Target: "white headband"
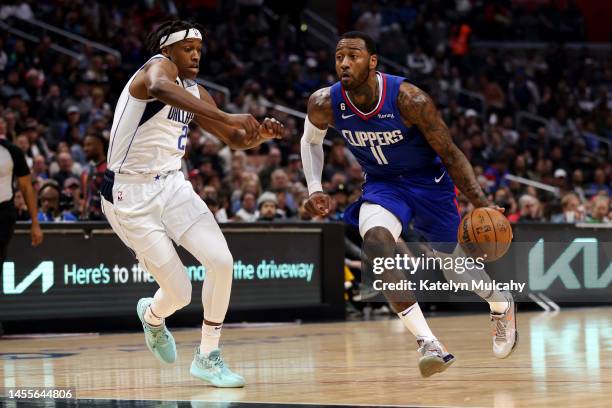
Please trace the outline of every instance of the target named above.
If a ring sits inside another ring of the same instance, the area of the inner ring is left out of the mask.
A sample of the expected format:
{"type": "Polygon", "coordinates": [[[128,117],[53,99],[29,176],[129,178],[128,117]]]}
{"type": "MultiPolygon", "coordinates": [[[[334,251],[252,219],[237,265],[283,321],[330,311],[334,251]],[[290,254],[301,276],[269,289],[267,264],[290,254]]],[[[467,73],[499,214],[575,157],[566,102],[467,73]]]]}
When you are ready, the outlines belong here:
{"type": "Polygon", "coordinates": [[[159,47],[160,49],[180,41],[187,39],[194,38],[202,40],[202,36],[199,30],[195,29],[196,28],[192,28],[188,30],[182,30],[171,34],[161,39],[159,47]]]}

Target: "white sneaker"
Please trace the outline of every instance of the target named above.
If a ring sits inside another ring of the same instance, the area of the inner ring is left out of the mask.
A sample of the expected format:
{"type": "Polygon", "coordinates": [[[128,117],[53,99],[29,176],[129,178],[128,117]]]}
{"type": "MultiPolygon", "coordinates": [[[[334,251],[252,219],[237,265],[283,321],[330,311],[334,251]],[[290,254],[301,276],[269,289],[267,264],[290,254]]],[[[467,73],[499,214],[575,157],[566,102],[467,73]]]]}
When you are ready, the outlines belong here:
{"type": "Polygon", "coordinates": [[[516,305],[511,294],[508,292],[506,295],[509,305],[505,313],[497,313],[491,312],[490,317],[491,317],[493,352],[496,357],[501,359],[509,356],[515,348],[518,341],[518,335],[516,319],[516,305]]]}
{"type": "Polygon", "coordinates": [[[418,338],[416,342],[420,345],[418,351],[421,356],[418,361],[418,365],[420,372],[423,377],[428,377],[436,373],[440,373],[444,371],[455,361],[455,357],[447,351],[440,341],[436,339],[422,339],[418,338]]]}

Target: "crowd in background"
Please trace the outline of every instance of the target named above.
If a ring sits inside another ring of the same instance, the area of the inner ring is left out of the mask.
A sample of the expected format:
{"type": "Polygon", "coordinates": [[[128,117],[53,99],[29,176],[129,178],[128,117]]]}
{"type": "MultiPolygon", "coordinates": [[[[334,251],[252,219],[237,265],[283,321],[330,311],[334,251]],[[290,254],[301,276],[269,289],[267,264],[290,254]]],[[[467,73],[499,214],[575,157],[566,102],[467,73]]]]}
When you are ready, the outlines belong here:
{"type": "MultiPolygon", "coordinates": [[[[219,222],[241,221],[310,220],[304,208],[307,193],[298,152],[303,120],[268,107],[277,103],[305,113],[309,94],[334,82],[333,49],[314,42],[307,30],[300,29],[299,7],[288,9],[278,2],[221,2],[220,9],[191,8],[194,3],[74,1],[13,2],[0,8],[0,19],[35,18],[119,50],[122,59],[83,45],[81,61],[52,50],[53,38],[44,35],[36,44],[0,30],[0,136],[9,139],[25,153],[39,199],[41,221],[102,220],[98,190],[106,166],[105,157],[114,106],[126,81],[147,58],[143,39],[160,22],[173,16],[190,17],[208,27],[200,76],[228,88],[231,95],[210,90],[219,107],[230,113],[251,113],[259,119],[274,115],[286,125],[283,138],[248,151],[232,151],[196,126],[190,130],[183,170],[200,196],[214,212],[219,222]]],[[[584,24],[579,11],[569,1],[566,9],[548,6],[540,12],[508,6],[509,2],[433,1],[353,2],[352,26],[376,38],[380,55],[408,69],[399,73],[393,64],[381,64],[381,70],[404,74],[434,97],[454,139],[473,165],[480,184],[495,203],[504,207],[511,222],[610,222],[612,186],[610,147],[612,140],[612,60],[609,54],[567,49],[560,45],[534,50],[525,50],[473,47],[474,41],[517,41],[584,40],[584,24]],[[508,174],[544,184],[544,189],[509,180],[508,174]]],[[[325,219],[340,220],[345,207],[359,196],[363,176],[360,167],[337,132],[329,131],[323,180],[325,190],[331,194],[333,209],[325,219]]],[[[22,197],[17,192],[15,202],[21,220],[29,219],[22,197]]],[[[458,202],[463,213],[472,207],[462,195],[458,202]]]]}

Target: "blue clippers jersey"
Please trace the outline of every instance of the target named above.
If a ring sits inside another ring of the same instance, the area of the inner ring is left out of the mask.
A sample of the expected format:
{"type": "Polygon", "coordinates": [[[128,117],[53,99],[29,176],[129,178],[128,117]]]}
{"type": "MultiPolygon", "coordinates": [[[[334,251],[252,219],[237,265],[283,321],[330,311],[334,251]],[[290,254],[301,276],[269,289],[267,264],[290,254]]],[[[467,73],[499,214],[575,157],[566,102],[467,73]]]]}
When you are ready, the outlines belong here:
{"type": "Polygon", "coordinates": [[[405,78],[382,73],[382,96],[376,108],[368,114],[361,113],[351,102],[342,87],[340,81],[331,86],[331,96],[334,119],[334,126],[343,136],[350,150],[354,155],[367,175],[376,176],[409,176],[415,173],[437,173],[441,165],[440,159],[416,126],[408,127],[403,123],[399,109],[396,104],[400,86],[405,78]]]}

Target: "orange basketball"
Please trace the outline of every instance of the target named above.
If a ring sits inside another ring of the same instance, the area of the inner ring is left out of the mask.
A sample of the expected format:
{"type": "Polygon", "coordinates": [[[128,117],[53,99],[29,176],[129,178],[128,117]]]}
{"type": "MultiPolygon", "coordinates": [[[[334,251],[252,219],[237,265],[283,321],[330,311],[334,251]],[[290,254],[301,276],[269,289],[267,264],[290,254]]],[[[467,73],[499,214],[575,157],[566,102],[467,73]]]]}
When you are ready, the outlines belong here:
{"type": "Polygon", "coordinates": [[[473,257],[483,257],[485,262],[489,262],[494,261],[502,257],[508,250],[513,237],[511,225],[505,216],[497,210],[490,208],[482,207],[474,210],[465,215],[462,220],[458,232],[458,240],[467,254],[473,257]]]}

